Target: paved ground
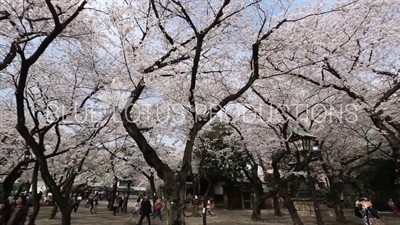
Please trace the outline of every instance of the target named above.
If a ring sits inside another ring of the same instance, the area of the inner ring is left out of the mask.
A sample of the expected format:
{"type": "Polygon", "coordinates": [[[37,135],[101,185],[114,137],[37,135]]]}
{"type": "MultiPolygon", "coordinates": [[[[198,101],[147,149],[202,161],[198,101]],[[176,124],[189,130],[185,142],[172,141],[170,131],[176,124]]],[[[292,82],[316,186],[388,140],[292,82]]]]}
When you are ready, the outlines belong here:
{"type": "MultiPolygon", "coordinates": [[[[207,225],[247,225],[251,224],[286,225],[292,224],[289,215],[286,211],[283,211],[283,217],[275,217],[272,210],[263,210],[262,215],[265,222],[254,222],[250,221],[251,210],[235,210],[231,211],[225,210],[216,210],[212,213],[216,214],[211,217],[207,217],[207,225]]],[[[130,216],[130,214],[120,213],[113,217],[112,212],[106,210],[106,203],[101,203],[97,214],[90,214],[89,209],[85,208],[82,203],[77,213],[72,213],[72,225],[102,225],[123,224],[127,225],[126,221],[130,216]]],[[[37,225],[57,225],[61,224],[60,221],[61,214],[58,213],[55,219],[49,221],[47,218],[51,211],[51,207],[42,207],[36,222],[37,225]]],[[[384,213],[385,217],[389,223],[389,225],[400,225],[400,217],[395,217],[388,213],[384,213]]],[[[188,225],[202,225],[202,220],[199,218],[187,217],[186,220],[188,225]]],[[[349,210],[346,214],[347,218],[355,222],[354,224],[362,224],[349,210]]],[[[314,219],[310,218],[302,218],[304,223],[307,225],[312,225],[316,224],[314,219]]],[[[165,225],[166,223],[157,218],[150,224],[157,225],[165,225]]],[[[135,225],[138,219],[136,216],[128,225],[135,225]]],[[[324,221],[328,222],[333,220],[333,218],[324,218],[324,221]]],[[[146,219],[143,224],[147,225],[146,219]]]]}

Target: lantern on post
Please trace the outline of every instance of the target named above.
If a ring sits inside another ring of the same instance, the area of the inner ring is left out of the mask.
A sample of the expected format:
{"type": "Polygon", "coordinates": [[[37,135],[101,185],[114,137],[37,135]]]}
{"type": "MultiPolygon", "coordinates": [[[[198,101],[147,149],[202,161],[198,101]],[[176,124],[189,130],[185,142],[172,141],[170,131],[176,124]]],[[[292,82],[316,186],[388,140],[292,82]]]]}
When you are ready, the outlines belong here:
{"type": "Polygon", "coordinates": [[[290,135],[287,140],[287,142],[292,142],[294,145],[296,149],[300,154],[300,155],[305,156],[310,153],[313,157],[319,157],[321,153],[320,147],[319,146],[318,141],[315,141],[316,137],[306,132],[302,131],[293,131],[290,135]],[[314,142],[312,147],[311,144],[312,142],[314,142]]]}
{"type": "MultiPolygon", "coordinates": [[[[307,160],[309,153],[312,158],[316,157],[320,158],[321,152],[318,142],[316,141],[316,137],[304,131],[293,131],[288,138],[286,142],[292,142],[295,146],[298,153],[304,157],[304,160],[307,160]],[[311,142],[314,141],[314,144],[311,148],[311,142]]],[[[311,192],[314,208],[315,213],[318,225],[323,225],[322,217],[321,213],[319,209],[319,204],[316,195],[315,185],[310,171],[309,162],[306,162],[305,169],[306,169],[309,182],[309,188],[311,192]]]]}

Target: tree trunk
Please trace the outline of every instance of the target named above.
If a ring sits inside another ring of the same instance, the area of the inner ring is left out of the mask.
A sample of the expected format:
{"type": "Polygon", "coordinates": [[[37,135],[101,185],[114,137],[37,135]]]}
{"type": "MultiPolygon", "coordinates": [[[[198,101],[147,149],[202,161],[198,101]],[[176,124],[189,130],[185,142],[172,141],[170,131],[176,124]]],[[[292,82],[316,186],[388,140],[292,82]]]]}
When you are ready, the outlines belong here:
{"type": "Polygon", "coordinates": [[[180,182],[175,181],[177,180],[171,179],[171,181],[165,182],[164,188],[164,192],[167,214],[167,225],[185,225],[184,215],[185,205],[185,182],[180,181],[180,182]]]}
{"type": "Polygon", "coordinates": [[[55,205],[53,207],[48,219],[54,219],[58,211],[58,208],[56,202],[55,205]]]}
{"type": "Polygon", "coordinates": [[[199,202],[200,204],[199,198],[201,193],[200,192],[201,185],[200,178],[198,178],[193,180],[193,199],[194,197],[192,213],[191,217],[201,217],[201,214],[199,212],[199,202]]]}
{"type": "Polygon", "coordinates": [[[304,224],[299,216],[291,198],[287,195],[285,196],[284,197],[284,203],[288,210],[290,215],[293,222],[293,225],[304,225],[304,224]]]}
{"type": "Polygon", "coordinates": [[[32,213],[29,218],[29,222],[28,225],[35,225],[35,221],[40,210],[40,200],[42,197],[42,192],[34,194],[33,195],[34,190],[32,191],[33,203],[33,209],[32,213]]]}
{"type": "Polygon", "coordinates": [[[130,193],[131,186],[131,182],[128,182],[127,193],[127,195],[124,201],[124,212],[127,213],[128,204],[130,193]]]}
{"type": "Polygon", "coordinates": [[[117,193],[118,181],[117,177],[114,177],[114,181],[112,190],[110,194],[111,194],[111,197],[107,207],[109,211],[113,211],[113,207],[112,206],[116,197],[117,193]]]}
{"type": "Polygon", "coordinates": [[[230,210],[232,209],[232,192],[231,188],[227,187],[227,209],[230,210]]]}
{"type": "Polygon", "coordinates": [[[62,219],[61,217],[62,225],[71,225],[71,214],[69,213],[62,213],[62,219]]]}
{"type": "Polygon", "coordinates": [[[192,213],[191,217],[201,217],[201,215],[199,211],[199,203],[200,203],[199,199],[195,199],[194,201],[192,213]]]}
{"type": "Polygon", "coordinates": [[[274,215],[277,216],[281,217],[282,216],[279,200],[279,193],[278,191],[274,191],[273,196],[273,201],[274,211],[274,215]]]}
{"type": "Polygon", "coordinates": [[[22,167],[22,163],[20,162],[17,166],[13,168],[13,169],[7,176],[4,180],[2,184],[2,187],[3,189],[1,193],[1,200],[3,201],[7,201],[9,196],[10,196],[15,182],[21,176],[22,172],[21,167],[22,167]]]}
{"type": "Polygon", "coordinates": [[[203,202],[202,218],[203,225],[206,225],[207,223],[207,212],[208,196],[206,195],[204,195],[203,202]]]}
{"type": "Polygon", "coordinates": [[[39,167],[39,164],[36,160],[34,167],[32,177],[32,203],[33,211],[31,215],[29,217],[29,221],[28,225],[34,225],[35,223],[35,221],[40,209],[40,200],[42,196],[42,192],[38,193],[37,192],[37,183],[39,167]]]}
{"type": "Polygon", "coordinates": [[[156,193],[156,187],[154,178],[154,174],[152,172],[151,174],[148,178],[150,184],[150,188],[153,204],[153,208],[155,205],[155,203],[157,199],[155,198],[157,198],[156,193]]]}
{"type": "MultiPolygon", "coordinates": [[[[332,181],[331,185],[330,190],[333,196],[333,205],[337,222],[344,222],[346,221],[342,206],[341,197],[343,187],[343,183],[333,183],[332,181]]],[[[332,180],[333,182],[333,179],[332,180]]]]}
{"type": "Polygon", "coordinates": [[[253,206],[251,218],[252,221],[262,221],[261,214],[261,203],[262,197],[261,199],[262,192],[261,194],[259,190],[255,190],[254,195],[253,202],[253,206]]]}

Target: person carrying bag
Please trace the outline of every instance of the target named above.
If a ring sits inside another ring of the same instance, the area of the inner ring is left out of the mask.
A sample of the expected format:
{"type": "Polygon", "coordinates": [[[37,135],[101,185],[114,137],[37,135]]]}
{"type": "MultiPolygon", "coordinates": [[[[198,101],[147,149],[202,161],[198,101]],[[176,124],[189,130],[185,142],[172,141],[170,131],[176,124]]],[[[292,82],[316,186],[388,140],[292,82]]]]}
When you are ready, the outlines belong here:
{"type": "Polygon", "coordinates": [[[355,206],[354,212],[356,217],[362,218],[365,225],[388,225],[388,223],[382,218],[380,214],[377,210],[372,208],[372,202],[367,199],[368,198],[363,197],[356,201],[355,206]]]}

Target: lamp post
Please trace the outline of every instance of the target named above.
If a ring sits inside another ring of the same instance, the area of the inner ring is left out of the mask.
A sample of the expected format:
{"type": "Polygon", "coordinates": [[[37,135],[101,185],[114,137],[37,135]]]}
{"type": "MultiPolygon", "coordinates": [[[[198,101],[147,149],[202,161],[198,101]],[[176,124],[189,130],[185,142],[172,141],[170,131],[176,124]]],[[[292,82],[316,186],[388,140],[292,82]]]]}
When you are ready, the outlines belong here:
{"type": "Polygon", "coordinates": [[[323,223],[318,201],[316,195],[315,184],[312,178],[308,160],[310,155],[311,159],[312,158],[320,157],[321,151],[318,142],[316,141],[316,137],[306,132],[302,131],[293,131],[290,135],[286,141],[294,143],[295,147],[298,152],[304,159],[306,164],[305,166],[309,183],[309,187],[311,192],[314,208],[315,213],[318,225],[323,225],[323,223]],[[310,146],[312,141],[314,141],[314,146],[310,146]]]}

